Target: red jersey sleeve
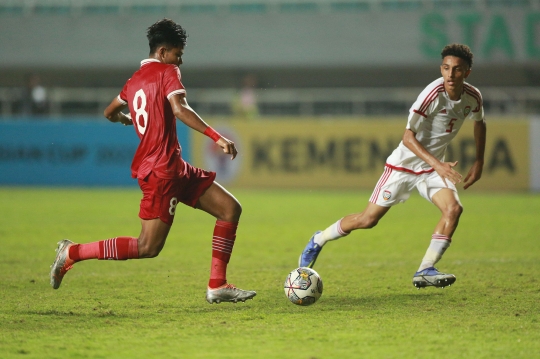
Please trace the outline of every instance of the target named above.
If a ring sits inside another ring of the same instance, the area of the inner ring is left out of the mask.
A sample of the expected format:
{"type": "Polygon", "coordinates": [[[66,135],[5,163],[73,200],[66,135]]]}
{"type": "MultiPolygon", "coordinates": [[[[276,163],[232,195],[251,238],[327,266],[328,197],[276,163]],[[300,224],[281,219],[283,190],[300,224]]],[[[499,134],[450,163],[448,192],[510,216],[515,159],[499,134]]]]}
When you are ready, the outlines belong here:
{"type": "Polygon", "coordinates": [[[117,96],[118,100],[119,101],[125,105],[127,105],[127,89],[129,82],[130,78],[129,80],[127,80],[122,89],[123,90],[119,92],[121,93],[117,96]]]}
{"type": "Polygon", "coordinates": [[[163,80],[164,84],[164,88],[167,99],[170,99],[171,96],[178,94],[182,94],[186,92],[184,87],[181,81],[181,76],[180,69],[176,66],[170,64],[165,71],[163,80]]]}
{"type": "Polygon", "coordinates": [[[117,98],[122,104],[126,105],[128,100],[127,99],[127,89],[129,81],[129,79],[125,84],[121,92],[120,93],[117,97],[117,98]]]}

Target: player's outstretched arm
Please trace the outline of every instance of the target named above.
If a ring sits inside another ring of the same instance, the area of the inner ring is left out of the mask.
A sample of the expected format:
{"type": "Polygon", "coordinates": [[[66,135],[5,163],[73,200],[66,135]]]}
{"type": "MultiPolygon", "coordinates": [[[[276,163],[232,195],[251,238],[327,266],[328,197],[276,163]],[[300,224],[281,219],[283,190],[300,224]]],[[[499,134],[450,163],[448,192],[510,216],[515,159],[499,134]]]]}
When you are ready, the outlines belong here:
{"type": "Polygon", "coordinates": [[[235,146],[234,142],[222,136],[213,130],[188,104],[184,94],[178,94],[170,97],[169,99],[174,115],[189,127],[199,132],[208,136],[214,140],[217,145],[221,147],[224,153],[231,154],[231,160],[236,157],[238,152],[235,146]]]}
{"type": "Polygon", "coordinates": [[[487,132],[485,120],[480,121],[474,121],[474,135],[476,147],[476,157],[475,161],[464,180],[465,184],[463,189],[466,189],[479,180],[481,177],[483,169],[486,138],[486,134],[487,132]]]}
{"type": "Polygon", "coordinates": [[[133,125],[132,120],[130,115],[120,112],[128,106],[123,104],[116,98],[114,98],[104,111],[104,115],[109,121],[114,122],[119,122],[125,125],[125,126],[129,125],[133,125]]]}
{"type": "Polygon", "coordinates": [[[416,138],[416,133],[409,129],[406,129],[402,139],[404,145],[408,148],[417,156],[423,160],[435,170],[443,180],[443,181],[447,186],[446,180],[450,180],[453,184],[461,183],[462,175],[453,169],[457,164],[459,162],[442,162],[428,152],[416,138]]]}

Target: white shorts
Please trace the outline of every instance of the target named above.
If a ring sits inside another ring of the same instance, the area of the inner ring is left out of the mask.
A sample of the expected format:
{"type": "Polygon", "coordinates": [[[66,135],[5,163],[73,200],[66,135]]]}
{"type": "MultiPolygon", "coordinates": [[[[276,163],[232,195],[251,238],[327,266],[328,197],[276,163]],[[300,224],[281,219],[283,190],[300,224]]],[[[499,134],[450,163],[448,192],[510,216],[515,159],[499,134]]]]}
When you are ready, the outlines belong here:
{"type": "Polygon", "coordinates": [[[415,174],[393,169],[385,166],[385,170],[378,182],[369,201],[380,206],[389,207],[406,201],[410,196],[411,191],[416,187],[421,196],[431,202],[434,195],[440,190],[446,188],[450,189],[457,193],[455,185],[449,180],[446,181],[446,185],[436,171],[420,174],[415,174]]]}

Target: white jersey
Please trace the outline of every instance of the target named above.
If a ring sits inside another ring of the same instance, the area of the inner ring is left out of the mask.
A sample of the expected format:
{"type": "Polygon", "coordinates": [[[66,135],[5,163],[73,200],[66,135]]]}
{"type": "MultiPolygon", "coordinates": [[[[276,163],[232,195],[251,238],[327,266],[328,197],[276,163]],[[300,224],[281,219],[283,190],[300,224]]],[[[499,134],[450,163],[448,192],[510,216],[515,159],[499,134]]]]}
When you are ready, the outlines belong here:
{"type": "MultiPolygon", "coordinates": [[[[484,113],[481,94],[477,88],[465,82],[461,98],[457,101],[451,101],[444,88],[444,81],[442,77],[429,84],[421,93],[411,108],[406,128],[416,133],[416,138],[425,149],[440,161],[444,161],[445,152],[448,145],[458,132],[466,118],[470,118],[477,122],[484,119],[484,113]]],[[[434,171],[431,167],[405,146],[402,141],[399,145],[387,159],[387,166],[396,170],[419,174],[434,171]]]]}

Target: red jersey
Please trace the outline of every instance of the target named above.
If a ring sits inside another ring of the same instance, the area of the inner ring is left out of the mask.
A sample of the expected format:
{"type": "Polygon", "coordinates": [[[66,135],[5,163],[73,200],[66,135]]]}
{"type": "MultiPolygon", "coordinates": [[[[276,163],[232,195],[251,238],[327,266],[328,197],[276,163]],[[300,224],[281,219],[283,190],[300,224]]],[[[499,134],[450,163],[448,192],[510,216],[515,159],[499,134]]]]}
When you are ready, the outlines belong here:
{"type": "Polygon", "coordinates": [[[131,167],[132,177],[143,179],[152,171],[158,178],[169,179],[183,177],[184,163],[181,156],[181,148],[177,137],[176,124],[176,119],[169,101],[170,97],[177,94],[185,93],[185,89],[181,81],[181,75],[178,66],[170,64],[165,64],[153,59],[146,59],[141,62],[141,66],[126,83],[118,97],[119,101],[128,105],[135,130],[140,139],[140,143],[134,156],[131,167]]]}

